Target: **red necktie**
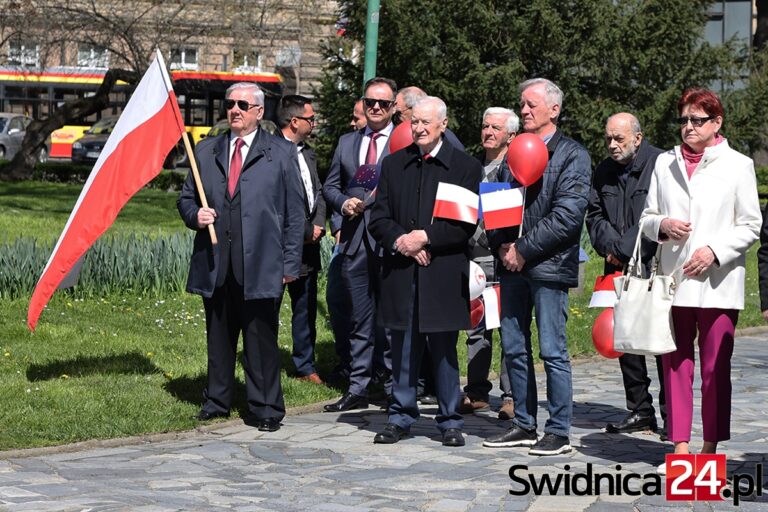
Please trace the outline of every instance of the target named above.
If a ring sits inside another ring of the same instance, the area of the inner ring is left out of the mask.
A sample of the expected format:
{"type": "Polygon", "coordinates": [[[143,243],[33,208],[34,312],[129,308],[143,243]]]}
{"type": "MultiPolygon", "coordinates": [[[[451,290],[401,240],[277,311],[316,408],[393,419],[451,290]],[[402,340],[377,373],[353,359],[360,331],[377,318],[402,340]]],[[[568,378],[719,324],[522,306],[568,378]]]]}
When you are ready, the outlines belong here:
{"type": "Polygon", "coordinates": [[[372,132],[370,135],[370,139],[365,162],[366,165],[375,165],[378,159],[377,156],[377,150],[376,139],[382,135],[380,133],[372,132]]]}
{"type": "Polygon", "coordinates": [[[229,170],[228,183],[228,190],[230,197],[234,197],[237,184],[240,176],[242,165],[242,160],[241,149],[244,143],[243,138],[237,138],[235,142],[235,147],[232,156],[229,170]]]}

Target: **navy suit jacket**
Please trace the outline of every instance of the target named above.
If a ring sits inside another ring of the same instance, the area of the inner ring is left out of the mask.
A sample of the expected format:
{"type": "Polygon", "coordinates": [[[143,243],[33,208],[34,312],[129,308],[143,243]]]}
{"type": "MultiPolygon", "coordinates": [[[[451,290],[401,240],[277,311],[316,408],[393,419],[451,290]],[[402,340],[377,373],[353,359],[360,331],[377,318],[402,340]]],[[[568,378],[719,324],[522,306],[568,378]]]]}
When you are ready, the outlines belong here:
{"type": "MultiPolygon", "coordinates": [[[[348,186],[361,164],[359,154],[365,131],[361,129],[341,136],[335,151],[330,169],[323,188],[323,195],[334,212],[341,215],[341,209],[344,202],[351,197],[364,198],[366,192],[371,192],[361,189],[349,190],[348,186]]],[[[374,248],[375,242],[367,230],[371,207],[367,207],[363,215],[358,215],[353,218],[346,215],[342,215],[339,249],[343,254],[354,255],[358,250],[364,237],[368,237],[370,246],[374,248]]],[[[384,149],[379,156],[378,163],[380,164],[383,158],[389,154],[389,144],[386,144],[384,149]]]]}
{"type": "MultiPolygon", "coordinates": [[[[238,186],[234,195],[240,195],[244,300],[281,297],[283,291],[282,276],[299,276],[305,223],[304,213],[304,197],[295,145],[281,137],[276,137],[260,128],[244,161],[238,186]]],[[[213,246],[207,229],[197,228],[197,212],[201,205],[190,171],[176,205],[187,227],[196,231],[187,287],[187,291],[210,298],[214,291],[218,270],[221,263],[219,246],[213,246]]],[[[226,203],[227,173],[229,158],[229,130],[219,136],[205,139],[196,146],[195,153],[203,186],[209,206],[219,212],[226,203]]],[[[219,240],[226,241],[231,234],[217,221],[214,225],[219,240]]]]}

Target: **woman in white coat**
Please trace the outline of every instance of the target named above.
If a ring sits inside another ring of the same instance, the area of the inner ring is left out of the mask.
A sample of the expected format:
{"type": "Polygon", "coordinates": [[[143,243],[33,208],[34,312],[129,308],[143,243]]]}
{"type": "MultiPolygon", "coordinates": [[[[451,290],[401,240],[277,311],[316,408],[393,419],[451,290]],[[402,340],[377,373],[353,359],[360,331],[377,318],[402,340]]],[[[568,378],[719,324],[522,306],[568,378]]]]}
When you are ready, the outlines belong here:
{"type": "Polygon", "coordinates": [[[698,332],[702,394],[703,453],[716,453],[718,442],[730,439],[731,392],[730,361],[733,351],[735,324],[744,303],[745,253],[758,237],[762,219],[757,192],[753,161],[731,148],[719,132],[723,122],[723,107],[717,95],[707,89],[693,88],[685,91],[677,104],[682,144],[658,157],[641,220],[645,236],[661,243],[660,273],[675,276],[676,290],[672,310],[672,317],[677,350],[662,357],[666,391],[668,436],[675,446],[675,454],[688,454],[693,412],[694,340],[698,332]]]}

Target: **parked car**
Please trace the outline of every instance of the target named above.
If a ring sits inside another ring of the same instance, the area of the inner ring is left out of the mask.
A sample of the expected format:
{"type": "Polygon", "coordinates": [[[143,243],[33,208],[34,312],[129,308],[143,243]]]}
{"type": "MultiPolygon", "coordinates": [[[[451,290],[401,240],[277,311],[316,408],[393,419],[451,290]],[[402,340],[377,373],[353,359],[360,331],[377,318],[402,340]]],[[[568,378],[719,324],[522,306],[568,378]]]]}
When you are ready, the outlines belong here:
{"type": "MultiPolygon", "coordinates": [[[[105,117],[93,124],[89,129],[85,131],[83,136],[75,141],[72,145],[71,161],[75,163],[94,164],[99,157],[104,147],[109,136],[112,132],[118,120],[118,116],[105,117]]],[[[169,169],[175,169],[175,167],[184,161],[185,155],[183,150],[183,146],[180,142],[169,154],[164,163],[164,168],[169,169]]]]}
{"type": "Polygon", "coordinates": [[[119,117],[105,117],[98,121],[85,131],[83,136],[72,144],[72,152],[71,159],[73,163],[95,163],[104,147],[109,136],[112,132],[119,117]]]}
{"type": "MultiPolygon", "coordinates": [[[[20,114],[6,113],[0,113],[0,159],[11,160],[21,148],[22,142],[26,134],[26,130],[32,119],[26,116],[20,114]]],[[[50,151],[50,136],[46,142],[39,150],[38,157],[38,161],[43,162],[47,162],[50,151]]]]}

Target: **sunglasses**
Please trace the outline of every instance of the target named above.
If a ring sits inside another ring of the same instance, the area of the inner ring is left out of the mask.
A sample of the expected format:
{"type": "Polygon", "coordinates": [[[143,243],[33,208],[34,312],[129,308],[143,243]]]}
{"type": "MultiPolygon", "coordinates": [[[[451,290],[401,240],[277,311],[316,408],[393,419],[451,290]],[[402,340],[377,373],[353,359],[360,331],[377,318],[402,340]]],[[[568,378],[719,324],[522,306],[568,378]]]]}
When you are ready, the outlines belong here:
{"type": "Polygon", "coordinates": [[[235,104],[242,111],[246,112],[252,108],[262,106],[255,104],[251,104],[244,100],[240,100],[224,99],[224,105],[226,110],[230,110],[234,108],[235,104]]]}
{"type": "Polygon", "coordinates": [[[390,109],[394,103],[394,101],[390,100],[377,99],[369,98],[361,98],[366,108],[373,108],[378,103],[380,108],[385,111],[390,109]]]}
{"type": "Polygon", "coordinates": [[[315,116],[303,117],[305,116],[294,116],[295,118],[300,119],[306,121],[310,124],[314,124],[316,123],[316,119],[315,116]]]}
{"type": "Polygon", "coordinates": [[[706,117],[681,117],[676,120],[681,126],[686,126],[690,122],[693,127],[700,127],[708,121],[715,119],[715,116],[708,116],[706,117]]]}

